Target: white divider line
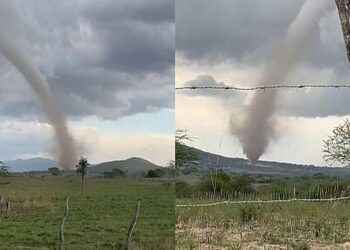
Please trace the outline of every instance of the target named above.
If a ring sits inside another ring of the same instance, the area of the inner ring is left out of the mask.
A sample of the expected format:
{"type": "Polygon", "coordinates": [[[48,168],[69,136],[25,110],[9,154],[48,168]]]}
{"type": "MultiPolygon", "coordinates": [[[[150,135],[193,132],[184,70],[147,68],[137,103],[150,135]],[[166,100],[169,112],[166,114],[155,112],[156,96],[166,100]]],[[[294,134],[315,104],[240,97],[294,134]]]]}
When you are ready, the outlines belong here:
{"type": "Polygon", "coordinates": [[[349,200],[350,196],[346,197],[342,197],[325,199],[299,199],[279,200],[261,200],[241,201],[225,201],[212,203],[200,204],[176,204],[176,207],[200,207],[213,206],[225,204],[240,204],[255,203],[259,204],[268,203],[285,203],[301,201],[302,202],[329,202],[345,200],[349,200]]]}

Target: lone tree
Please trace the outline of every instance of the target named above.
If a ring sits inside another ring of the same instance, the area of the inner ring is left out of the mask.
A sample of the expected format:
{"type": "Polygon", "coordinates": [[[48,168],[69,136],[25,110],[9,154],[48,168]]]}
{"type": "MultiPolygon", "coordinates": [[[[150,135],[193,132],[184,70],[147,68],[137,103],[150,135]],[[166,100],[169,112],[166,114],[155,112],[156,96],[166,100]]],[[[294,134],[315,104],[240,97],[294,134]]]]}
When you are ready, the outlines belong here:
{"type": "Polygon", "coordinates": [[[84,188],[84,178],[86,174],[88,166],[91,165],[88,162],[87,158],[81,157],[79,160],[78,166],[77,164],[76,167],[76,173],[80,174],[81,176],[82,192],[83,194],[84,188]]]}
{"type": "Polygon", "coordinates": [[[8,167],[4,162],[0,161],[0,177],[3,177],[8,175],[8,167]]]}
{"type": "Polygon", "coordinates": [[[168,170],[168,175],[169,179],[170,177],[175,179],[175,175],[176,169],[175,162],[174,160],[170,160],[168,164],[169,172],[168,170]]]}
{"type": "Polygon", "coordinates": [[[347,119],[343,125],[340,125],[334,128],[331,135],[327,139],[323,141],[324,144],[322,150],[324,154],[323,158],[328,162],[332,164],[336,162],[343,164],[350,164],[350,121],[347,119]]]}

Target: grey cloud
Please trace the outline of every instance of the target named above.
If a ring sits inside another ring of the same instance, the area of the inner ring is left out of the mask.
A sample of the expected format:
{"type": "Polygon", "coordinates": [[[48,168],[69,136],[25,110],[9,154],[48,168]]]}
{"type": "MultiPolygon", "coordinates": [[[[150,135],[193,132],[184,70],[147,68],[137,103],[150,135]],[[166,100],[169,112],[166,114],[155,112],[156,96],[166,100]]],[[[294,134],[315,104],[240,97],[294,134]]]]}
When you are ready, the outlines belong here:
{"type": "MultiPolygon", "coordinates": [[[[211,98],[215,98],[221,101],[224,106],[228,106],[233,113],[238,111],[237,107],[241,107],[244,101],[247,96],[247,93],[237,91],[217,89],[197,89],[195,90],[180,90],[175,94],[181,95],[194,96],[192,97],[198,96],[211,98]]],[[[213,76],[209,75],[198,75],[192,80],[186,82],[181,86],[188,87],[197,86],[201,87],[205,86],[224,87],[229,85],[222,82],[218,82],[213,76]]]]}
{"type": "MultiPolygon", "coordinates": [[[[232,61],[241,67],[260,67],[269,61],[279,40],[283,38],[290,23],[296,16],[305,0],[292,1],[284,0],[238,0],[226,1],[194,0],[190,1],[179,0],[176,9],[176,46],[178,55],[184,58],[191,64],[200,64],[212,65],[232,61]]],[[[326,14],[319,24],[319,28],[313,32],[312,42],[298,63],[298,68],[304,69],[304,75],[291,72],[287,79],[287,83],[299,84],[303,83],[320,84],[334,84],[338,83],[345,84],[349,83],[349,65],[346,56],[344,43],[337,11],[335,10],[326,14]],[[325,80],[320,76],[323,69],[333,72],[325,80]],[[312,71],[308,71],[311,67],[312,71]]],[[[303,90],[295,91],[280,91],[278,102],[278,114],[285,115],[312,117],[323,117],[332,115],[341,116],[350,114],[349,102],[350,98],[350,91],[346,89],[342,90],[324,89],[314,89],[307,91],[303,90]]],[[[196,93],[218,98],[222,92],[218,93],[214,90],[214,93],[196,93]]],[[[252,84],[261,85],[257,82],[252,84]]]]}
{"type": "Polygon", "coordinates": [[[109,23],[114,21],[116,19],[120,21],[127,20],[136,21],[146,23],[173,23],[175,16],[175,1],[169,0],[152,0],[152,2],[145,0],[122,0],[117,1],[101,0],[96,3],[96,4],[88,6],[83,11],[86,16],[91,16],[99,22],[109,23]]]}
{"type": "MultiPolygon", "coordinates": [[[[188,87],[197,86],[201,87],[208,86],[221,87],[225,87],[225,84],[222,82],[217,82],[212,75],[199,75],[195,77],[195,79],[188,81],[183,84],[184,87],[188,87]]],[[[222,94],[222,90],[215,90],[209,89],[211,90],[205,89],[198,89],[196,90],[185,90],[180,92],[183,94],[193,96],[200,95],[198,96],[218,97],[223,96],[222,94]]]]}
{"type": "MultiPolygon", "coordinates": [[[[332,88],[330,89],[312,89],[290,90],[280,90],[278,94],[277,103],[277,113],[280,115],[289,116],[312,117],[343,116],[350,115],[350,108],[349,104],[350,96],[350,89],[342,89],[332,88]]],[[[179,90],[177,94],[192,96],[204,96],[223,100],[228,97],[232,98],[230,103],[245,110],[244,100],[247,96],[247,92],[241,92],[233,91],[225,92],[222,90],[179,90]]],[[[185,82],[182,86],[219,86],[217,87],[228,86],[223,82],[219,82],[210,75],[199,75],[192,80],[185,82]]],[[[334,83],[345,83],[347,79],[334,77],[333,79],[334,83]]],[[[239,112],[238,109],[234,112],[239,112]]]]}
{"type": "Polygon", "coordinates": [[[308,117],[316,117],[339,116],[343,116],[350,115],[350,108],[349,104],[350,96],[350,89],[329,89],[327,90],[315,89],[308,92],[303,91],[299,91],[294,93],[284,94],[282,93],[281,97],[279,101],[279,113],[282,115],[286,115],[308,117]]]}
{"type": "Polygon", "coordinates": [[[195,0],[191,1],[179,0],[176,6],[176,48],[179,53],[190,59],[202,59],[208,57],[221,57],[226,60],[229,59],[240,59],[247,53],[253,51],[263,44],[276,40],[276,38],[281,36],[295,16],[300,8],[303,1],[257,0],[250,0],[244,1],[240,0],[226,1],[195,0]]]}
{"type": "Polygon", "coordinates": [[[18,158],[22,155],[34,155],[40,153],[46,154],[50,153],[50,149],[43,147],[42,145],[49,145],[50,136],[40,135],[35,132],[25,132],[25,130],[16,129],[16,128],[7,129],[2,127],[0,135],[3,142],[0,145],[0,159],[5,160],[13,160],[18,158]],[[18,140],[18,136],[20,136],[22,140],[18,140]],[[35,138],[35,140],[32,139],[35,138]]]}
{"type": "Polygon", "coordinates": [[[0,106],[0,112],[1,116],[8,117],[22,118],[20,119],[23,120],[33,120],[33,114],[39,113],[39,114],[35,119],[42,120],[44,116],[40,114],[41,112],[42,113],[40,108],[35,101],[20,101],[16,102],[6,101],[2,101],[1,105],[0,106]]]}
{"type": "MultiPolygon", "coordinates": [[[[305,0],[290,1],[286,0],[238,0],[226,1],[194,0],[190,1],[179,0],[176,7],[176,49],[178,54],[194,63],[203,62],[212,65],[229,60],[247,65],[260,65],[271,59],[271,55],[278,43],[284,36],[289,25],[296,16],[305,0]]],[[[348,71],[338,14],[335,8],[331,13],[328,13],[320,23],[320,30],[315,30],[312,43],[302,61],[316,67],[332,67],[343,73],[348,71]]]]}
{"type": "Polygon", "coordinates": [[[114,39],[108,34],[109,39],[106,39],[105,60],[102,62],[104,67],[126,71],[132,73],[140,73],[150,71],[160,72],[168,70],[170,65],[174,64],[174,42],[170,40],[174,39],[174,35],[169,25],[161,25],[150,29],[149,25],[139,24],[141,25],[127,24],[117,30],[119,38],[114,39]]]}

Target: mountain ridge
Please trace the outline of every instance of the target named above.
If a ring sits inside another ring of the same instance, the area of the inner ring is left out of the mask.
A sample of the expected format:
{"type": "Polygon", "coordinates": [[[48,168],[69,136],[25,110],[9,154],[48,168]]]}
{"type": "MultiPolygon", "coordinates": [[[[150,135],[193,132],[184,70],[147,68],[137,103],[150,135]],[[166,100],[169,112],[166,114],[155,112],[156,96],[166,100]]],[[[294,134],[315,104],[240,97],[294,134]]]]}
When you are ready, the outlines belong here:
{"type": "Polygon", "coordinates": [[[208,171],[212,168],[219,168],[224,170],[228,172],[252,174],[263,175],[290,176],[295,176],[319,174],[326,174],[339,176],[348,175],[350,176],[350,167],[335,167],[317,166],[309,164],[297,164],[284,162],[270,161],[260,161],[256,164],[252,164],[247,160],[242,158],[234,157],[228,157],[204,151],[197,148],[185,146],[191,151],[198,156],[197,163],[199,164],[189,164],[189,165],[197,168],[199,172],[204,171],[208,171]]]}
{"type": "MultiPolygon", "coordinates": [[[[124,160],[116,160],[103,162],[96,164],[91,164],[89,167],[89,173],[96,173],[100,174],[104,172],[108,172],[116,168],[120,169],[129,173],[141,172],[150,170],[151,169],[155,169],[161,167],[149,161],[144,159],[140,157],[131,157],[124,160]]],[[[23,159],[18,159],[10,161],[4,161],[9,167],[9,172],[15,172],[20,173],[36,171],[47,171],[51,167],[58,167],[58,164],[53,160],[48,158],[40,157],[33,157],[35,158],[23,159]]]]}
{"type": "Polygon", "coordinates": [[[101,163],[91,167],[89,170],[92,173],[96,173],[101,174],[105,172],[110,172],[114,170],[112,169],[119,169],[125,172],[130,174],[144,172],[150,170],[152,170],[161,167],[149,161],[139,157],[132,157],[125,160],[117,160],[106,162],[101,163]]]}

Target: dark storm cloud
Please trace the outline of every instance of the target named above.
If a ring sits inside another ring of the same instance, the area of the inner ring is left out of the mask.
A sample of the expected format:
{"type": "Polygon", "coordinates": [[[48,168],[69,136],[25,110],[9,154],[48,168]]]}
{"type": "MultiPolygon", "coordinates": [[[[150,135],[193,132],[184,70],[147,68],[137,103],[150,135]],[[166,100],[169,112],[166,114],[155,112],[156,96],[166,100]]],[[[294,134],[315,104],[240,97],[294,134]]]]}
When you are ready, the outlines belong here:
{"type": "MultiPolygon", "coordinates": [[[[260,67],[270,60],[279,41],[284,38],[289,25],[297,15],[305,0],[290,1],[286,0],[238,0],[226,1],[194,0],[190,1],[178,0],[176,7],[176,44],[177,54],[191,64],[212,66],[222,63],[232,62],[242,68],[247,67],[260,67]]],[[[349,65],[347,61],[344,44],[338,14],[334,6],[334,10],[326,14],[319,24],[319,28],[313,31],[310,45],[299,61],[297,69],[305,73],[296,77],[292,71],[286,82],[297,84],[306,83],[323,84],[350,83],[349,76],[349,65]],[[318,71],[327,70],[333,72],[325,79],[320,78],[318,71]]],[[[313,90],[307,91],[281,91],[278,101],[278,113],[286,115],[312,117],[336,115],[341,116],[350,114],[350,91],[344,90],[338,91],[325,89],[313,90]]],[[[200,95],[209,95],[206,93],[195,92],[200,95]]],[[[218,98],[220,95],[212,94],[218,98]]],[[[254,78],[259,79],[259,75],[254,78]]],[[[255,85],[259,85],[258,81],[255,85]]]]}
{"type": "Polygon", "coordinates": [[[83,10],[83,19],[90,25],[93,30],[97,31],[101,41],[104,45],[104,56],[101,62],[104,67],[112,68],[135,73],[141,73],[151,71],[161,72],[168,69],[174,62],[174,50],[175,46],[174,27],[175,10],[174,1],[168,0],[155,0],[151,1],[143,0],[134,0],[130,1],[100,1],[94,6],[89,6],[83,10]]]}
{"type": "MultiPolygon", "coordinates": [[[[176,48],[179,55],[188,59],[193,63],[197,61],[204,62],[210,65],[229,60],[251,65],[261,64],[270,58],[277,44],[284,36],[289,26],[300,10],[305,0],[290,1],[286,0],[239,0],[225,1],[195,0],[191,1],[179,0],[176,6],[176,48]]],[[[321,33],[318,28],[314,33],[312,45],[304,56],[303,61],[321,67],[336,66],[343,71],[348,69],[344,65],[344,48],[338,15],[334,6],[334,11],[326,15],[321,25],[321,33]]]]}
{"type": "Polygon", "coordinates": [[[231,59],[235,60],[240,59],[247,53],[254,51],[259,47],[267,43],[275,40],[283,34],[290,23],[294,18],[304,1],[300,0],[295,1],[267,0],[234,0],[230,1],[220,0],[216,1],[206,0],[195,0],[191,1],[179,0],[176,6],[176,44],[177,52],[184,55],[187,59],[197,59],[214,58],[231,59]]]}
{"type": "MultiPolygon", "coordinates": [[[[66,113],[74,118],[86,116],[95,116],[105,119],[117,119],[122,116],[165,108],[173,108],[174,104],[173,88],[174,84],[174,52],[175,48],[174,13],[174,2],[170,0],[143,0],[121,1],[104,0],[95,2],[75,0],[61,3],[54,1],[11,1],[6,11],[6,15],[2,15],[1,21],[8,23],[7,27],[31,57],[34,62],[46,77],[54,95],[66,113]]],[[[7,93],[0,103],[0,115],[6,116],[27,117],[31,115],[40,119],[41,115],[40,107],[36,104],[36,98],[27,87],[20,75],[1,57],[0,93],[7,93]],[[17,96],[25,96],[25,101],[21,101],[17,96]]]]}
{"type": "MultiPolygon", "coordinates": [[[[209,64],[227,60],[238,61],[252,65],[265,61],[270,57],[278,41],[283,38],[290,24],[296,16],[305,0],[290,1],[286,0],[239,0],[225,1],[195,0],[191,1],[179,0],[176,6],[176,49],[178,54],[190,60],[205,61],[209,64]]],[[[325,16],[325,22],[321,23],[323,37],[320,37],[320,31],[315,29],[312,44],[303,59],[307,62],[321,66],[338,66],[343,70],[348,70],[344,66],[344,45],[342,41],[341,30],[336,9],[325,16]]]]}
{"type": "Polygon", "coordinates": [[[152,0],[151,2],[148,0],[123,0],[115,1],[105,0],[101,0],[94,4],[86,7],[83,12],[87,16],[94,18],[96,22],[101,22],[109,24],[114,22],[116,20],[123,21],[125,20],[138,21],[142,23],[173,23],[175,16],[175,1],[169,0],[152,0]]]}

